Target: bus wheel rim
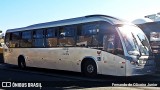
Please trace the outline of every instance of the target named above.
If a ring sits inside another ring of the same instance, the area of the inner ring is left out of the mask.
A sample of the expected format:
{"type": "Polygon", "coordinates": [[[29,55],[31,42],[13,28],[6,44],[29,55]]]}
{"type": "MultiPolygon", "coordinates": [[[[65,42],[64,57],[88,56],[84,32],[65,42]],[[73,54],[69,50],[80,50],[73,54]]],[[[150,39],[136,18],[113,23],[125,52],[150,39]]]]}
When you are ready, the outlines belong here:
{"type": "Polygon", "coordinates": [[[94,69],[94,66],[92,65],[88,65],[87,68],[87,72],[89,73],[93,73],[94,69]]]}

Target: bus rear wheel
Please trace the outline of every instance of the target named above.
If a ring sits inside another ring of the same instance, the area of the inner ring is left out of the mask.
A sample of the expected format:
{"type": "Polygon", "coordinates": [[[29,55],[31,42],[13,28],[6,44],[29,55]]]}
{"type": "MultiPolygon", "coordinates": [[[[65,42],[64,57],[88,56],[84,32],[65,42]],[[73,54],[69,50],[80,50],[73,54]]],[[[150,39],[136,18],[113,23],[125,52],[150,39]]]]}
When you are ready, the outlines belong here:
{"type": "Polygon", "coordinates": [[[21,69],[25,69],[26,67],[25,58],[23,56],[19,56],[18,59],[18,67],[21,69]]]}
{"type": "Polygon", "coordinates": [[[95,62],[90,60],[89,60],[85,62],[84,63],[83,68],[82,66],[83,71],[82,71],[85,76],[90,77],[95,77],[97,74],[97,67],[95,62]]]}

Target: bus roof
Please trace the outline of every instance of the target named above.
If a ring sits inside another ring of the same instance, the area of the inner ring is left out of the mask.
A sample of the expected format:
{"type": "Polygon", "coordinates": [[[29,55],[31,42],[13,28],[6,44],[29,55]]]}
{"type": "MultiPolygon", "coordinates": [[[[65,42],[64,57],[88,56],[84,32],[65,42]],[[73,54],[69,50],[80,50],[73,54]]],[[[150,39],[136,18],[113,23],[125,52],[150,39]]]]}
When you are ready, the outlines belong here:
{"type": "Polygon", "coordinates": [[[125,21],[111,16],[103,15],[90,15],[82,17],[68,19],[56,21],[49,22],[36,24],[25,27],[12,29],[8,29],[6,32],[13,32],[18,31],[31,30],[35,29],[46,28],[60,26],[75,24],[83,23],[87,22],[100,21],[106,21],[114,25],[115,24],[121,24],[125,23],[125,21]]]}

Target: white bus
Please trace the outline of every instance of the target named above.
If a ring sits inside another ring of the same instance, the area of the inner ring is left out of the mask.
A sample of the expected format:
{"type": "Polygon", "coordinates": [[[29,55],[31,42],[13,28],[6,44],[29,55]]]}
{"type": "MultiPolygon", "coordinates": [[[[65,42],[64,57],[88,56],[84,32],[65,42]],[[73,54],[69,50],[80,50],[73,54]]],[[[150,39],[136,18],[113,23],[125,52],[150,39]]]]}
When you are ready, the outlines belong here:
{"type": "Polygon", "coordinates": [[[37,24],[21,28],[14,29],[10,29],[6,31],[5,40],[5,44],[8,47],[4,49],[4,55],[5,63],[17,65],[21,68],[25,68],[26,66],[33,67],[47,68],[51,69],[64,70],[70,71],[81,72],[87,76],[94,76],[98,74],[108,75],[123,76],[143,75],[148,74],[154,73],[155,69],[154,57],[152,55],[151,48],[149,44],[148,40],[143,32],[136,26],[114,17],[103,15],[91,15],[87,16],[69,19],[51,22],[37,24]]]}

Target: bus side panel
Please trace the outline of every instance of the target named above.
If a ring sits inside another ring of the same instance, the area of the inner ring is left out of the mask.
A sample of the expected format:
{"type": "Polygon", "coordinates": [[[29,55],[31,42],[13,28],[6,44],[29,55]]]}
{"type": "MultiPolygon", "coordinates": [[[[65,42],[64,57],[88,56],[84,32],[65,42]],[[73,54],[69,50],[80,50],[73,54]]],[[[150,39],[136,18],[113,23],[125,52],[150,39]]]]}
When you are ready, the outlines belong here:
{"type": "Polygon", "coordinates": [[[126,76],[126,63],[125,56],[121,55],[115,55],[115,59],[114,57],[115,61],[116,75],[119,76],[126,76]]]}
{"type": "Polygon", "coordinates": [[[102,74],[111,75],[116,75],[116,71],[114,70],[116,70],[115,65],[114,55],[106,52],[102,52],[102,65],[101,66],[102,70],[102,74]]]}
{"type": "Polygon", "coordinates": [[[4,63],[6,63],[16,65],[18,64],[17,59],[17,52],[14,52],[18,50],[11,48],[10,49],[6,48],[4,50],[4,63]]]}
{"type": "Polygon", "coordinates": [[[97,51],[99,51],[99,50],[88,48],[77,47],[75,48],[69,48],[69,58],[68,56],[69,60],[71,60],[73,68],[72,69],[72,70],[78,72],[76,71],[81,72],[81,64],[83,59],[86,58],[92,58],[92,60],[94,60],[97,65],[97,73],[100,73],[101,72],[99,67],[99,63],[98,65],[99,61],[97,61],[97,57],[98,57],[97,51]]]}
{"type": "Polygon", "coordinates": [[[126,68],[125,59],[121,57],[107,52],[103,52],[102,57],[102,65],[101,66],[102,70],[102,74],[109,75],[121,76],[125,76],[126,74],[126,68]]]}
{"type": "Polygon", "coordinates": [[[97,50],[98,52],[99,50],[88,48],[84,48],[78,47],[80,48],[75,47],[77,48],[67,48],[69,49],[63,48],[27,48],[23,48],[23,51],[22,48],[11,48],[7,50],[4,55],[5,55],[5,62],[11,64],[18,65],[18,57],[19,55],[23,55],[25,57],[26,61],[26,65],[32,67],[48,68],[51,69],[65,70],[79,72],[81,72],[81,63],[84,58],[87,57],[93,58],[97,65],[97,72],[98,74],[113,75],[120,75],[118,76],[124,75],[124,66],[123,71],[120,65],[119,67],[119,62],[124,61],[120,58],[112,54],[105,52],[102,51],[100,55],[97,54],[97,50]],[[102,59],[98,60],[97,61],[97,57],[99,57],[102,59]],[[117,69],[118,68],[120,69],[117,69]]]}
{"type": "MultiPolygon", "coordinates": [[[[96,59],[97,59],[97,51],[96,49],[84,48],[73,48],[67,47],[69,48],[13,48],[7,49],[7,53],[6,51],[4,55],[5,59],[5,62],[11,64],[18,65],[18,57],[19,55],[23,55],[25,59],[26,65],[30,67],[34,67],[47,68],[51,69],[66,70],[70,71],[81,72],[81,63],[84,58],[88,56],[93,58],[93,60],[97,63],[96,59]]],[[[100,69],[98,68],[97,69],[98,73],[100,73],[100,69]]],[[[98,64],[97,64],[97,68],[98,66],[99,68],[98,64]]]]}
{"type": "Polygon", "coordinates": [[[27,49],[31,51],[28,51],[28,53],[25,52],[25,56],[28,57],[27,64],[27,66],[36,67],[46,68],[55,69],[57,68],[57,62],[58,64],[57,55],[58,52],[56,53],[57,50],[54,50],[50,48],[45,49],[47,48],[34,48],[32,49],[27,49]]]}

